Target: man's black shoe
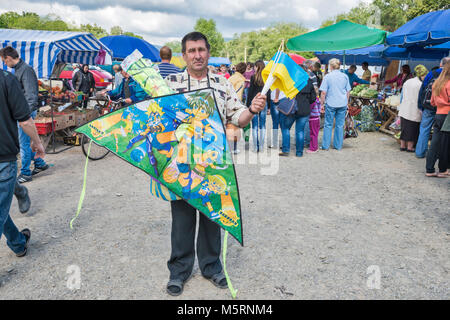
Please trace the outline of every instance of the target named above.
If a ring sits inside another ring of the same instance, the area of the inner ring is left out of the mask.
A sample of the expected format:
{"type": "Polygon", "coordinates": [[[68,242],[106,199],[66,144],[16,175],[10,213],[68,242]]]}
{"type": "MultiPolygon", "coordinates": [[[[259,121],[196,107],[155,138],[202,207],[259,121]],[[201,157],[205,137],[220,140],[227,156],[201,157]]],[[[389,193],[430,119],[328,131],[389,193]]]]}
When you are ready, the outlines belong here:
{"type": "Polygon", "coordinates": [[[21,184],[27,182],[32,181],[32,177],[30,174],[30,176],[22,174],[21,174],[17,177],[17,181],[21,184]]]}
{"type": "Polygon", "coordinates": [[[21,253],[17,253],[16,256],[19,257],[24,257],[27,253],[28,244],[31,236],[31,231],[28,229],[24,229],[20,232],[25,236],[26,240],[26,242],[24,248],[24,249],[21,253]]]}
{"type": "Polygon", "coordinates": [[[19,209],[22,214],[24,214],[29,211],[31,205],[31,201],[29,197],[28,191],[26,187],[22,186],[23,189],[24,187],[24,195],[20,196],[15,196],[17,197],[19,209]]]}
{"type": "Polygon", "coordinates": [[[32,175],[34,175],[43,171],[47,170],[49,167],[49,165],[47,164],[43,165],[45,166],[39,167],[35,167],[32,172],[32,175]]]}

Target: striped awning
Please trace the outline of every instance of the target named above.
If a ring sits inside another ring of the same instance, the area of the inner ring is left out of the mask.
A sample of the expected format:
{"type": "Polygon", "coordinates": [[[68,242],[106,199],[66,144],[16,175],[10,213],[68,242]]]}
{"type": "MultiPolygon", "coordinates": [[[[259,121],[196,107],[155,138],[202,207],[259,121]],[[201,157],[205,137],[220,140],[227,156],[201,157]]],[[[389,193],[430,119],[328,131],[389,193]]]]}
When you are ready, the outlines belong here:
{"type": "MultiPolygon", "coordinates": [[[[0,48],[7,46],[12,46],[17,50],[21,58],[35,70],[38,78],[49,78],[55,65],[60,62],[67,63],[84,63],[92,65],[95,64],[95,59],[103,48],[106,52],[106,60],[111,61],[112,51],[99,41],[90,33],[52,31],[30,30],[4,29],[0,29],[0,48]]],[[[6,65],[2,63],[2,69],[11,71],[6,65]]]]}

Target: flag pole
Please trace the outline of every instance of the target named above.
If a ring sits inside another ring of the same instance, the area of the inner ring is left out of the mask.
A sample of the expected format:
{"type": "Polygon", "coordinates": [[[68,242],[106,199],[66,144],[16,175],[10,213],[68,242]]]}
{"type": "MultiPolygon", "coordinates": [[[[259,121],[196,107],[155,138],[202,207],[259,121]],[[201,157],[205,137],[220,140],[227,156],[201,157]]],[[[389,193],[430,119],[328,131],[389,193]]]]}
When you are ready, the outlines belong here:
{"type": "Polygon", "coordinates": [[[284,50],[284,38],[281,43],[275,56],[273,64],[271,68],[271,70],[263,88],[261,92],[261,95],[265,95],[273,84],[276,79],[273,75],[274,72],[281,56],[281,52],[282,54],[284,50]]]}

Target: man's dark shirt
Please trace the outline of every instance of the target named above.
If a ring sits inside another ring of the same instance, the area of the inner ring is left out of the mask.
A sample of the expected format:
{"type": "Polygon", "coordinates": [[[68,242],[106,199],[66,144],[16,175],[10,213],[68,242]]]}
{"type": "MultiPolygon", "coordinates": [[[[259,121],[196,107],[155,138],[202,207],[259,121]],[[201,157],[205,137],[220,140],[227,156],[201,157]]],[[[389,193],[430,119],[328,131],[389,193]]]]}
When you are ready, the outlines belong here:
{"type": "Polygon", "coordinates": [[[0,73],[0,162],[5,162],[16,161],[16,157],[20,150],[19,143],[17,121],[22,122],[29,119],[31,111],[23,92],[20,83],[14,75],[6,71],[1,70],[0,73]]]}
{"type": "Polygon", "coordinates": [[[35,72],[33,68],[27,64],[26,64],[21,58],[15,67],[14,65],[14,75],[16,76],[20,83],[24,94],[31,110],[32,111],[37,110],[39,105],[38,104],[38,80],[35,72]]]}

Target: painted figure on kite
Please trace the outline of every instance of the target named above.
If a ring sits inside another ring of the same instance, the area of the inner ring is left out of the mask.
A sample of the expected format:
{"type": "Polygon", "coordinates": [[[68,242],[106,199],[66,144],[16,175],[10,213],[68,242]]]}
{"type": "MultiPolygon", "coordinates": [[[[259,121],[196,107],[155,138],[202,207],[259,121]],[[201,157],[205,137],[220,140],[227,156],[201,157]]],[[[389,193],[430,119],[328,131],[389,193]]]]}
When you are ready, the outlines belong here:
{"type": "Polygon", "coordinates": [[[124,152],[128,152],[137,142],[145,140],[145,151],[148,156],[149,162],[154,169],[157,176],[159,175],[156,158],[153,152],[153,148],[156,148],[160,154],[165,154],[168,160],[172,157],[173,149],[171,142],[177,141],[175,134],[175,131],[181,122],[176,119],[168,118],[156,101],[151,101],[147,113],[148,119],[145,124],[143,130],[136,136],[129,140],[129,142],[124,152]]]}

